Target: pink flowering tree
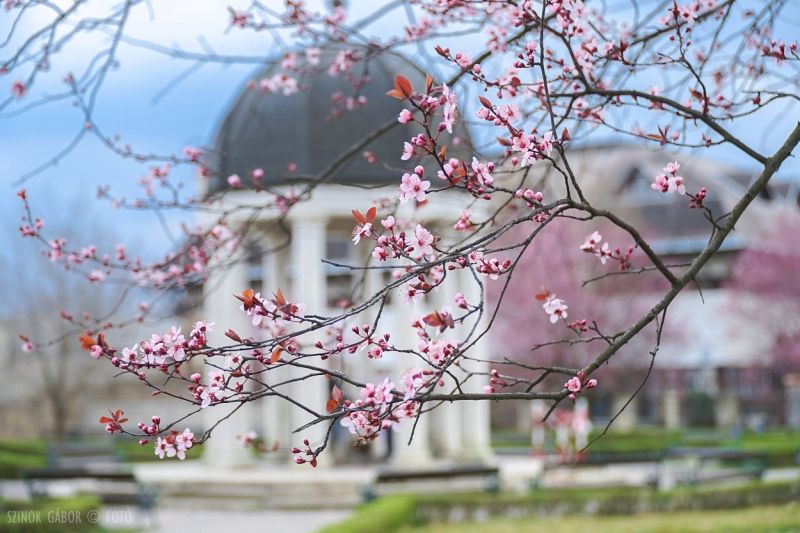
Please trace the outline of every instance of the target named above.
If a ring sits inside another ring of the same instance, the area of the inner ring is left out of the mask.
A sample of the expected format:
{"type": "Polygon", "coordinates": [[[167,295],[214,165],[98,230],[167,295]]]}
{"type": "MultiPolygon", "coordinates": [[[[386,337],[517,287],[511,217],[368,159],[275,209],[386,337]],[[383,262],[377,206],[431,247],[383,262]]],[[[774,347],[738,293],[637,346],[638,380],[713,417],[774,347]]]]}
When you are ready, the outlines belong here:
{"type": "MultiPolygon", "coordinates": [[[[247,3],[219,11],[220,26],[232,32],[276,34],[274,49],[263,58],[230,56],[204,49],[193,52],[128,36],[128,20],[148,10],[149,2],[124,0],[97,17],[76,0],[68,9],[20,0],[5,0],[5,18],[22,21],[32,9],[49,10],[41,26],[11,25],[0,59],[8,96],[0,99],[0,112],[23,112],[44,102],[72,104],[81,114],[80,131],[67,150],[42,163],[42,168],[61,160],[81,139],[95,137],[113,154],[149,165],[140,198],[122,198],[110,187],[99,190],[99,198],[133,211],[195,210],[213,223],[185,226],[184,235],[157,260],[146,260],[124,245],[108,250],[92,249],[48,230],[46,216],[23,189],[18,194],[24,211],[19,233],[51,260],[92,283],[134,285],[158,292],[204,282],[215,270],[228,268],[253,226],[231,222],[265,210],[285,218],[352,158],[376,159],[364,147],[401,124],[415,131],[397,150],[397,160],[376,162],[397,170],[396,193],[367,205],[353,205],[353,245],[371,250],[371,263],[348,266],[361,275],[388,268],[392,274],[378,290],[352,298],[336,316],[324,315],[281,287],[243,288],[233,297],[261,335],[255,337],[199,316],[189,331],[166,327],[129,346],[119,345],[116,324],[81,323],[75,332],[88,356],[116,367],[119,379],[140,380],[145,391],[167,395],[186,406],[187,416],[223,406],[235,409],[265,398],[277,398],[307,412],[313,420],[296,430],[299,439],[311,426],[324,427],[323,438],[295,447],[296,462],[316,465],[338,423],[363,442],[450,403],[541,399],[555,407],[604,384],[603,369],[628,346],[649,332],[651,358],[655,356],[670,304],[696,277],[800,142],[800,126],[793,124],[763,146],[750,141],[743,128],[761,127],[797,95],[797,45],[779,22],[789,2],[690,0],[683,2],[632,2],[630,9],[608,10],[604,3],[575,0],[400,0],[349,12],[341,2],[326,10],[300,0],[247,3]],[[107,133],[94,114],[97,97],[117,63],[118,48],[131,43],[191,64],[253,62],[274,66],[273,73],[249,86],[275,100],[302,90],[306,75],[320,73],[348,81],[353,93],[331,95],[330,120],[369,104],[359,90],[371,82],[363,65],[384,54],[428,75],[414,81],[399,73],[385,95],[402,103],[405,110],[334,158],[318,174],[300,176],[290,164],[284,177],[297,183],[287,192],[264,184],[264,169],[251,168],[247,175],[218,176],[204,147],[167,146],[162,153],[140,152],[107,133]],[[611,135],[672,150],[662,173],[652,177],[652,194],[685,196],[684,209],[703,209],[709,224],[708,244],[687,266],[675,267],[661,259],[635,224],[596,200],[589,186],[592,176],[574,169],[570,147],[611,135]],[[573,279],[542,279],[536,291],[522,290],[513,304],[526,313],[541,313],[550,329],[518,340],[531,348],[571,338],[581,349],[565,363],[555,357],[542,362],[539,371],[560,377],[554,382],[514,371],[530,368],[530,358],[513,354],[476,355],[476,345],[498,325],[514,279],[533,275],[520,266],[538,242],[540,254],[567,255],[574,252],[591,267],[574,269],[573,279]],[[734,154],[758,167],[758,173],[729,213],[713,212],[703,201],[716,191],[700,189],[680,169],[680,154],[688,149],[734,154]],[[583,281],[603,275],[623,279],[646,272],[660,280],[644,308],[610,319],[602,306],[583,306],[583,281]],[[260,193],[258,205],[223,204],[224,192],[206,198],[190,194],[177,177],[183,166],[227,182],[231,191],[246,187],[260,193]],[[407,372],[370,383],[337,370],[336,360],[354,354],[368,362],[393,352],[416,362],[407,372]],[[60,53],[81,30],[111,36],[72,73],[59,65],[60,53]],[[386,332],[381,310],[393,295],[416,303],[401,323],[414,330],[415,342],[402,342],[386,332]],[[456,190],[464,207],[447,229],[425,226],[416,208],[441,201],[456,190]],[[323,375],[338,384],[324,405],[308,404],[291,395],[290,382],[323,375]],[[483,133],[481,152],[462,154],[450,133],[468,122],[483,133]],[[445,308],[434,306],[432,296],[454,286],[457,273],[470,282],[445,308]],[[36,83],[53,71],[63,78],[63,92],[39,94],[36,83]],[[289,367],[296,377],[274,384],[266,378],[276,369],[289,367]],[[564,221],[582,227],[566,240],[552,237],[564,221]],[[228,343],[209,344],[210,328],[226,332],[228,343]],[[354,317],[372,309],[376,318],[370,324],[354,325],[354,317]],[[484,43],[477,51],[467,50],[467,41],[484,43]],[[483,381],[483,391],[463,386],[483,381]],[[340,387],[358,391],[349,398],[340,387]]],[[[199,436],[185,430],[183,420],[130,421],[116,408],[100,419],[109,432],[135,435],[161,455],[182,458],[212,435],[215,424],[199,436]]],[[[42,343],[33,325],[22,341],[33,351],[42,343]]]]}
{"type": "Polygon", "coordinates": [[[800,256],[795,243],[800,234],[800,219],[795,212],[784,212],[777,216],[775,226],[765,229],[759,243],[742,250],[734,261],[727,285],[739,302],[735,312],[743,313],[760,331],[767,331],[776,342],[763,361],[773,366],[778,374],[800,372],[800,325],[795,318],[800,310],[800,282],[795,274],[800,266],[800,256]]]}

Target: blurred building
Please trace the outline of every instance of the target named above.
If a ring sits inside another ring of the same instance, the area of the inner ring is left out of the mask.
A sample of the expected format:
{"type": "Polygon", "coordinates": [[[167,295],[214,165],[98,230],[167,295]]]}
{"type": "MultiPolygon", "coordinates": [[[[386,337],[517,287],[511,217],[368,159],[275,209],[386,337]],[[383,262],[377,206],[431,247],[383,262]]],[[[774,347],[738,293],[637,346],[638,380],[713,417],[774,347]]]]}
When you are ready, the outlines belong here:
{"type": "MultiPolygon", "coordinates": [[[[794,381],[784,379],[785,366],[774,364],[781,359],[779,335],[773,327],[764,327],[768,319],[764,300],[730,286],[731,266],[743,250],[765,246],[771,234],[773,239],[778,225],[800,213],[797,182],[773,181],[760,197],[754,200],[718,253],[700,272],[694,285],[686,287],[669,308],[664,336],[651,377],[642,391],[616,422],[617,428],[642,424],[728,426],[744,424],[756,427],[798,422],[798,394],[790,390],[794,381]]],[[[688,209],[689,198],[675,194],[662,194],[651,189],[651,184],[667,162],[677,160],[688,191],[709,190],[705,203],[717,218],[730,211],[757,175],[717,161],[636,145],[612,144],[571,149],[569,160],[585,194],[596,207],[609,209],[640,230],[655,252],[669,265],[688,264],[702,251],[711,236],[712,226],[701,209],[688,209]]],[[[591,398],[593,418],[601,422],[613,416],[629,397],[638,382],[619,387],[616,393],[598,390],[591,398]]],[[[785,332],[800,333],[800,318],[792,305],[780,317],[785,332]]],[[[624,363],[640,369],[650,361],[645,349],[638,363],[627,357],[624,363]]],[[[621,294],[622,301],[637,301],[639,286],[633,283],[631,293],[621,294]]],[[[563,182],[551,179],[547,186],[557,191],[563,182]]]]}

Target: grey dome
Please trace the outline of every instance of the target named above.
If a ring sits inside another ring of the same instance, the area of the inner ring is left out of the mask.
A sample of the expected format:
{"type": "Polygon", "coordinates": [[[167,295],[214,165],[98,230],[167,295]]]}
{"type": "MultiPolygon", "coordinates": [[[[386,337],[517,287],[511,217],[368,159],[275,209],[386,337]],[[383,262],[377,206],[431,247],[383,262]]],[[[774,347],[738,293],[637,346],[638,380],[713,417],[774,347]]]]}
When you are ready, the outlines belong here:
{"type": "MultiPolygon", "coordinates": [[[[327,51],[322,54],[319,72],[303,75],[299,78],[300,92],[287,96],[280,94],[263,94],[259,89],[245,88],[227,112],[218,131],[210,163],[212,172],[207,192],[213,193],[228,189],[227,176],[238,173],[245,187],[252,186],[249,173],[255,168],[264,168],[263,185],[275,185],[318,174],[357,142],[397,116],[404,106],[402,102],[387,96],[386,92],[393,88],[395,74],[400,73],[409,78],[417,91],[424,86],[424,77],[400,58],[382,55],[354,65],[353,70],[358,77],[368,72],[369,82],[358,92],[342,76],[330,76],[325,69],[331,62],[335,51],[327,51]],[[333,118],[329,115],[333,106],[331,95],[338,92],[346,97],[360,94],[368,98],[365,105],[333,118]],[[291,162],[296,164],[296,171],[291,173],[286,169],[291,162]]],[[[404,162],[400,160],[404,141],[420,132],[419,126],[396,124],[393,128],[368,144],[337,169],[329,180],[337,183],[382,184],[399,181],[398,170],[404,162]],[[375,154],[378,162],[370,163],[364,159],[363,152],[368,150],[375,154]]],[[[472,145],[464,127],[454,132],[462,141],[459,151],[450,150],[448,154],[455,156],[472,145]]],[[[267,67],[251,78],[256,81],[280,71],[277,67],[267,67]]]]}

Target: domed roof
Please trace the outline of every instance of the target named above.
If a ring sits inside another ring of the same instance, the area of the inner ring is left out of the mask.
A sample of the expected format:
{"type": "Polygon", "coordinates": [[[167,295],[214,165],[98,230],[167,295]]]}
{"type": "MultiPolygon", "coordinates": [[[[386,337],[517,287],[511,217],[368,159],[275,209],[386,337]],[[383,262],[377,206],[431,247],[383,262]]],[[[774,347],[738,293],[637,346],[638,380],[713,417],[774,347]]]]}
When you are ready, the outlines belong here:
{"type": "MultiPolygon", "coordinates": [[[[319,173],[355,144],[397,116],[404,106],[402,102],[387,96],[386,92],[393,88],[395,75],[401,73],[412,81],[415,88],[424,87],[424,77],[404,60],[384,54],[353,65],[353,71],[357,77],[367,73],[370,81],[357,91],[343,75],[331,76],[325,69],[332,61],[336,51],[323,51],[318,72],[299,75],[300,90],[294,94],[264,93],[250,84],[243,90],[225,116],[216,138],[211,163],[212,174],[207,189],[208,194],[228,189],[227,176],[239,174],[244,186],[251,185],[250,172],[256,168],[264,168],[263,185],[274,185],[306,179],[319,173]],[[331,96],[338,93],[345,97],[366,97],[365,104],[332,117],[334,106],[331,96]],[[297,166],[291,173],[288,168],[291,163],[297,166]]],[[[403,142],[419,132],[419,128],[398,123],[356,153],[336,170],[329,180],[337,183],[382,184],[399,181],[399,171],[403,142]],[[366,150],[373,153],[376,161],[370,163],[363,155],[366,150]]],[[[461,141],[461,149],[447,151],[452,156],[470,146],[470,140],[465,128],[453,132],[461,141]]],[[[257,73],[253,79],[269,78],[281,70],[271,65],[257,73]]]]}

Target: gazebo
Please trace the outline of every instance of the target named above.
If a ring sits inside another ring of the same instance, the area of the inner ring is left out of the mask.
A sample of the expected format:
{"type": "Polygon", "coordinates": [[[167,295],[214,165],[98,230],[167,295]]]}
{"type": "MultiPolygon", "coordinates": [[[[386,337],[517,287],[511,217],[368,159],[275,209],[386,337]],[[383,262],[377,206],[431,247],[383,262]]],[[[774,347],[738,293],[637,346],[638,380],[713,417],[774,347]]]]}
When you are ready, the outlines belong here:
{"type": "MultiPolygon", "coordinates": [[[[227,221],[233,225],[248,224],[247,240],[235,257],[225,259],[227,266],[216,271],[203,288],[203,316],[218,325],[209,342],[224,345],[224,331],[229,327],[246,334],[253,328],[231,295],[250,287],[269,295],[278,288],[317,314],[335,315],[340,300],[372,294],[386,282],[386,270],[355,271],[333,266],[322,259],[339,264],[366,265],[370,260],[370,246],[352,246],[351,233],[354,223],[350,210],[368,208],[381,198],[394,198],[403,171],[399,161],[403,143],[418,131],[395,122],[403,104],[384,95],[392,86],[395,73],[402,73],[421,88],[424,78],[409,61],[384,54],[354,64],[355,77],[368,76],[370,82],[364,85],[321,71],[297,75],[299,90],[292,94],[264,94],[258,81],[276,75],[276,67],[267,67],[248,83],[225,114],[215,139],[210,176],[201,180],[206,195],[216,206],[246,205],[254,208],[238,210],[240,218],[227,221]],[[318,180],[305,200],[292,207],[284,220],[277,209],[260,208],[269,196],[263,189],[287,195],[304,192],[313,180],[318,180]],[[331,113],[333,100],[351,96],[354,109],[331,113]],[[340,157],[363,139],[372,139],[348,159],[340,157]],[[253,187],[252,177],[254,169],[263,169],[259,187],[253,187]],[[229,176],[237,175],[242,184],[230,189],[229,176]]],[[[405,466],[485,461],[490,459],[489,403],[477,401],[447,404],[420,418],[409,445],[412,424],[406,423],[390,437],[383,434],[360,458],[349,451],[353,442],[348,433],[338,436],[321,465],[372,461],[405,466]]],[[[285,451],[308,437],[312,444],[323,439],[325,428],[321,423],[295,435],[292,431],[310,420],[307,413],[278,398],[267,398],[247,405],[219,425],[204,447],[203,458],[216,467],[240,467],[253,463],[253,457],[238,438],[254,428],[285,451]]],[[[452,271],[458,281],[445,284],[413,308],[398,295],[393,296],[381,315],[380,329],[390,333],[395,344],[414,347],[417,341],[409,319],[451,305],[456,292],[463,292],[469,301],[478,301],[481,289],[468,271],[452,271]]],[[[395,353],[373,361],[358,352],[327,361],[363,381],[377,381],[389,376],[397,383],[404,370],[419,363],[395,353]]],[[[437,195],[436,202],[416,209],[412,216],[446,239],[464,204],[459,192],[449,190],[437,195]]],[[[305,404],[323,407],[330,393],[330,381],[321,376],[294,383],[291,395],[305,404]]],[[[489,341],[485,335],[470,353],[477,359],[489,359],[489,341]]],[[[267,379],[273,382],[289,379],[297,369],[271,369],[267,379]]],[[[467,130],[455,130],[453,143],[465,151],[471,146],[467,130]]],[[[207,428],[225,415],[223,406],[206,410],[207,428]]],[[[473,378],[466,383],[466,391],[481,392],[485,383],[473,378]]],[[[370,323],[376,310],[370,310],[348,325],[370,323]]],[[[412,217],[410,204],[399,207],[396,217],[412,217]]],[[[488,362],[464,362],[486,372],[488,362]]],[[[281,461],[289,462],[289,454],[278,452],[281,461]]],[[[357,391],[344,389],[352,397],[357,391]]]]}

